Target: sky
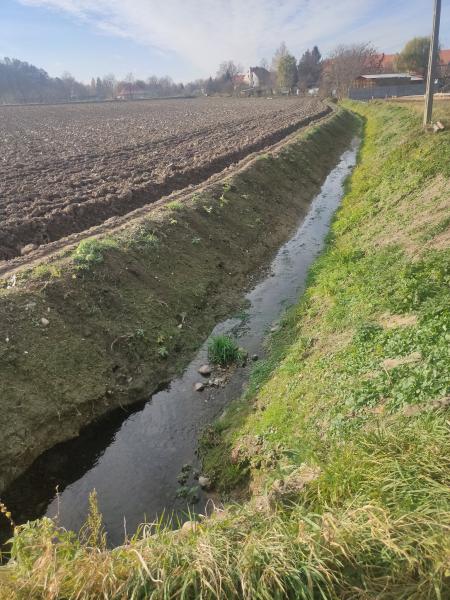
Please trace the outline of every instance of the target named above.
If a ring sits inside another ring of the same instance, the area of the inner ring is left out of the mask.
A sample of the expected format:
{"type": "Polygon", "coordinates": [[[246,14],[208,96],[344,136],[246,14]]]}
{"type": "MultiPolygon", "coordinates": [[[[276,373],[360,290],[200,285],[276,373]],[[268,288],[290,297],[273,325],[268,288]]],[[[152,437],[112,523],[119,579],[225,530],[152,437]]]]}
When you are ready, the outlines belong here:
{"type": "MultiPolygon", "coordinates": [[[[245,68],[258,64],[263,57],[269,61],[282,40],[287,44],[289,50],[299,58],[306,49],[318,44],[323,56],[339,43],[371,42],[381,51],[391,53],[399,51],[407,40],[416,35],[430,35],[433,0],[36,0],[0,0],[0,57],[7,56],[30,62],[56,76],[68,71],[78,79],[87,82],[93,77],[113,73],[120,78],[131,72],[138,78],[169,75],[176,81],[186,81],[215,74],[220,63],[225,60],[234,60],[245,68]]],[[[442,0],[441,45],[450,48],[450,0],[442,0]]]]}

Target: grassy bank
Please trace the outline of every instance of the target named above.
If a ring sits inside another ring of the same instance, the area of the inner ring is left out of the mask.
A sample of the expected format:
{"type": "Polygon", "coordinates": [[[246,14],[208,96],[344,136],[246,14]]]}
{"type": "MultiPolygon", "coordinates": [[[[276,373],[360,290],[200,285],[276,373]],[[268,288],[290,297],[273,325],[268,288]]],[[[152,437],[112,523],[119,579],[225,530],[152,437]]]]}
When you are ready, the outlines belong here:
{"type": "Polygon", "coordinates": [[[279,331],[272,336],[268,359],[256,364],[247,394],[204,434],[203,447],[205,465],[223,497],[248,497],[217,509],[213,516],[175,532],[157,526],[144,528],[132,541],[110,552],[105,549],[95,512],[79,539],[46,519],[19,528],[14,540],[9,594],[27,598],[130,598],[363,599],[444,599],[450,597],[450,447],[448,434],[450,313],[449,272],[450,133],[423,134],[419,117],[407,108],[378,103],[349,106],[366,120],[365,139],[358,166],[348,184],[344,203],[335,220],[326,251],[313,267],[306,294],[281,322],[279,331]]]}
{"type": "Polygon", "coordinates": [[[82,241],[76,249],[0,281],[0,492],[8,496],[6,486],[46,449],[77,435],[80,428],[111,410],[144,399],[183,368],[215,324],[237,308],[251,276],[269,261],[273,253],[290,235],[329,171],[349,143],[356,121],[349,113],[340,112],[299,132],[289,143],[248,163],[243,169],[231,171],[222,181],[179,196],[178,200],[150,207],[144,215],[133,219],[118,231],[82,241]]]}

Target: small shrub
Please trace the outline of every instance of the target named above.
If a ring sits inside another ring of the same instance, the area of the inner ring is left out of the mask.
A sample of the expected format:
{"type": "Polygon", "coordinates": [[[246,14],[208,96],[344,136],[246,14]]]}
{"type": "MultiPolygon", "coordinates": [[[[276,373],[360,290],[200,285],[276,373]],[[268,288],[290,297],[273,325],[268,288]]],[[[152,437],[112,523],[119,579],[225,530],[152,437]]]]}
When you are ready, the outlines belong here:
{"type": "Polygon", "coordinates": [[[212,338],[209,343],[208,348],[208,356],[210,361],[214,364],[225,366],[242,361],[245,357],[244,353],[230,336],[224,335],[220,335],[212,338]]]}
{"type": "Polygon", "coordinates": [[[89,269],[94,265],[103,262],[105,251],[113,248],[117,248],[117,242],[110,238],[99,239],[97,238],[91,238],[80,242],[73,255],[73,260],[79,269],[89,269]]]}
{"type": "Polygon", "coordinates": [[[179,211],[183,210],[184,206],[183,203],[177,200],[174,200],[165,205],[165,209],[173,211],[179,211]]]}
{"type": "Polygon", "coordinates": [[[31,275],[32,279],[55,279],[61,277],[62,272],[60,267],[52,264],[44,264],[39,265],[34,268],[31,275]]]}

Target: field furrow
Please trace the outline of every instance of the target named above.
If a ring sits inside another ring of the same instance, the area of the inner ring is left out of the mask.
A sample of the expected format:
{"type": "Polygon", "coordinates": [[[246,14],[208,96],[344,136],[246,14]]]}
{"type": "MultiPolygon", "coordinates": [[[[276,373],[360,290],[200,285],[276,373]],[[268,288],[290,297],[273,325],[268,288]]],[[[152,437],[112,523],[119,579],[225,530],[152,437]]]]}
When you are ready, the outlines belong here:
{"type": "Polygon", "coordinates": [[[0,139],[2,143],[2,156],[0,160],[0,261],[19,255],[28,244],[42,245],[102,223],[111,217],[122,215],[191,184],[197,184],[249,154],[276,142],[310,120],[319,117],[327,108],[315,99],[280,98],[272,99],[201,98],[177,100],[47,106],[5,107],[0,108],[0,139]]]}

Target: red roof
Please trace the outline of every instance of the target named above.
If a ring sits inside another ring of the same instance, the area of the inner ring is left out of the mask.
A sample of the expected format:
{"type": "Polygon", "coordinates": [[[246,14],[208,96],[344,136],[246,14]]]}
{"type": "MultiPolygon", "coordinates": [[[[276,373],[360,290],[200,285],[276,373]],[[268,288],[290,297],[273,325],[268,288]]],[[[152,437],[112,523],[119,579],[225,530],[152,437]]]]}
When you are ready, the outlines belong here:
{"type": "Polygon", "coordinates": [[[396,58],[397,58],[397,54],[385,54],[383,53],[380,57],[380,66],[384,68],[385,67],[392,67],[393,64],[396,58]]]}
{"type": "Polygon", "coordinates": [[[450,49],[440,50],[440,60],[441,64],[450,64],[450,49]]]}
{"type": "Polygon", "coordinates": [[[245,83],[245,75],[243,74],[238,74],[233,77],[233,82],[235,85],[239,85],[240,84],[245,83]]]}
{"type": "MultiPolygon", "coordinates": [[[[384,68],[387,67],[391,67],[398,55],[396,54],[383,54],[378,55],[380,62],[380,66],[384,68]]],[[[440,51],[440,63],[445,65],[450,64],[450,49],[445,49],[440,51]]]]}

